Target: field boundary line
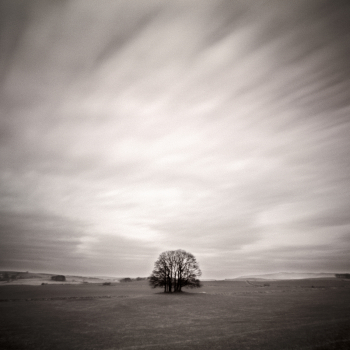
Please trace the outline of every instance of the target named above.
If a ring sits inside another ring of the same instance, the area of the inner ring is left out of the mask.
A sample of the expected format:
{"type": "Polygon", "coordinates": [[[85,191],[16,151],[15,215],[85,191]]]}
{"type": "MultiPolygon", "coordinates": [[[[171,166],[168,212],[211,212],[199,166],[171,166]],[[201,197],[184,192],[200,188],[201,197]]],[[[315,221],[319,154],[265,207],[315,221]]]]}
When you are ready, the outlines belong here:
{"type": "Polygon", "coordinates": [[[66,300],[84,300],[103,299],[109,299],[117,297],[129,297],[127,296],[114,296],[107,295],[103,296],[92,296],[72,297],[58,297],[40,298],[36,298],[16,299],[0,299],[0,302],[10,302],[29,301],[47,301],[66,300]]]}

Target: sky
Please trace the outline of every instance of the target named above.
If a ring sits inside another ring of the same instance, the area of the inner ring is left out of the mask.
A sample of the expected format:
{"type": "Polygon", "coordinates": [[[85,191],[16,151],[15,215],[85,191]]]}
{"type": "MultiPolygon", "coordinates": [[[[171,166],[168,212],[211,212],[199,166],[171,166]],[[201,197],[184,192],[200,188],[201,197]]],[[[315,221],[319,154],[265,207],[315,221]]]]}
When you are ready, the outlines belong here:
{"type": "Polygon", "coordinates": [[[187,0],[101,0],[24,1],[2,0],[0,7],[0,269],[87,275],[130,276],[149,276],[159,254],[167,250],[184,249],[196,257],[205,278],[231,278],[243,275],[277,272],[350,272],[350,2],[333,0],[187,0]]]}

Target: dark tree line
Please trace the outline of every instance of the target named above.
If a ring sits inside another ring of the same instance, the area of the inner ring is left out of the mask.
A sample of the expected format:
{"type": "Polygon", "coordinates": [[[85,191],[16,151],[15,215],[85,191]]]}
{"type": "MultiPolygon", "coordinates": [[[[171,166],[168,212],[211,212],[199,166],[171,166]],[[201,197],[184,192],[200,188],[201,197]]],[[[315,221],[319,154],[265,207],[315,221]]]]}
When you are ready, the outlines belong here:
{"type": "Polygon", "coordinates": [[[4,274],[0,274],[0,281],[5,281],[9,282],[9,281],[18,279],[19,277],[20,276],[16,274],[12,274],[5,272],[4,274]]]}
{"type": "Polygon", "coordinates": [[[195,257],[190,253],[183,250],[176,250],[174,251],[169,251],[163,252],[155,263],[154,269],[149,279],[150,286],[154,288],[160,287],[164,288],[164,292],[181,292],[183,287],[194,288],[202,287],[198,278],[201,276],[201,271],[195,257]]]}

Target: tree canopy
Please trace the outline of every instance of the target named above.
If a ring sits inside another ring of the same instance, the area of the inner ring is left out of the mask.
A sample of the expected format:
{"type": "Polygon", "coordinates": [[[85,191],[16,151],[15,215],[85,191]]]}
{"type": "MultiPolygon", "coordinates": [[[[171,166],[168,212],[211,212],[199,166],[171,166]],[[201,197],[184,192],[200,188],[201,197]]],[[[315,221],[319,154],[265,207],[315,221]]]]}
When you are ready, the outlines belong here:
{"type": "Polygon", "coordinates": [[[149,279],[150,287],[155,288],[160,287],[164,288],[164,292],[181,292],[183,287],[194,288],[202,287],[198,278],[201,276],[201,271],[195,257],[190,253],[180,249],[173,251],[168,251],[161,253],[157,261],[155,262],[154,269],[149,279]]]}

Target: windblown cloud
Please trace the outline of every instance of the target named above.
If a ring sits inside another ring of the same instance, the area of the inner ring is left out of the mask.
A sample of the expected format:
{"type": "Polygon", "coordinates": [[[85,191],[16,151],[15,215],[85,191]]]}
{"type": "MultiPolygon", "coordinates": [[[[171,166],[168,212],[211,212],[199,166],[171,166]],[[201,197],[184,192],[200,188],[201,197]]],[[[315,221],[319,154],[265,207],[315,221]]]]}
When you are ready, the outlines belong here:
{"type": "Polygon", "coordinates": [[[1,266],[5,268],[50,270],[52,266],[65,272],[140,276],[148,274],[158,254],[167,249],[183,248],[195,254],[206,277],[229,277],[251,273],[280,271],[347,271],[350,267],[346,254],[350,247],[350,173],[349,148],[350,37],[348,29],[350,5],[332,1],[203,1],[199,2],[127,1],[3,1],[1,5],[0,114],[1,210],[1,266]]]}

